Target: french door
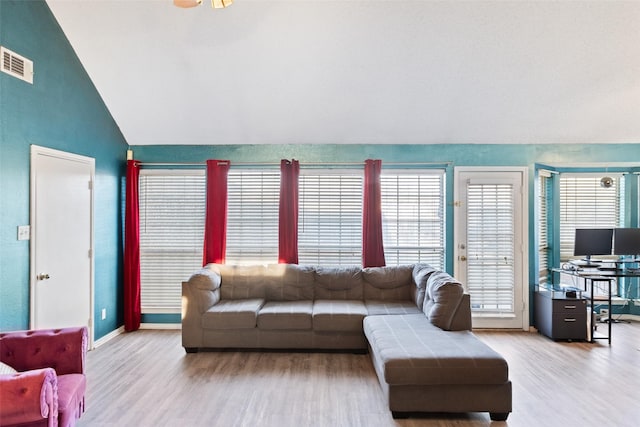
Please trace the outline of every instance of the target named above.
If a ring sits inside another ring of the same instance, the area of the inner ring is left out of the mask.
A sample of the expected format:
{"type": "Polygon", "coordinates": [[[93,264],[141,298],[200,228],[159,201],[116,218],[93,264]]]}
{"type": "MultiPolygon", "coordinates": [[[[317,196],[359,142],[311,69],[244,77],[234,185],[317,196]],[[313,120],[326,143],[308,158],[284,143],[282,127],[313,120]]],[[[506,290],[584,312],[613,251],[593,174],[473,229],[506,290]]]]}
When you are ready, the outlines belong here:
{"type": "Polygon", "coordinates": [[[509,328],[528,329],[528,290],[527,246],[526,241],[528,222],[527,198],[526,194],[527,172],[526,168],[455,168],[455,206],[454,215],[455,231],[454,274],[466,287],[471,297],[473,328],[509,328]]]}

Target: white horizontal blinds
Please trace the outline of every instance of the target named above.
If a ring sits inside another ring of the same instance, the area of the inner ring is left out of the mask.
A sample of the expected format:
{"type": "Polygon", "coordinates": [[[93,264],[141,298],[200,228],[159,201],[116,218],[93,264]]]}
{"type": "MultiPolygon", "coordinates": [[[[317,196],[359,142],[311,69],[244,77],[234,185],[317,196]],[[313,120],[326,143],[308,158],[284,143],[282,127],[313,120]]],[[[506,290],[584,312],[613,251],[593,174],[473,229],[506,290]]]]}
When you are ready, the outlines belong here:
{"type": "Polygon", "coordinates": [[[343,265],[361,265],[362,261],[363,170],[307,170],[301,169],[299,180],[299,217],[298,238],[299,264],[336,266],[343,265]]]}
{"type": "Polygon", "coordinates": [[[560,260],[564,262],[573,257],[574,241],[576,228],[614,228],[620,226],[622,212],[620,195],[624,193],[622,176],[613,177],[613,185],[607,188],[600,185],[603,174],[584,173],[586,174],[560,174],[560,260]]]}
{"type": "Polygon", "coordinates": [[[410,264],[420,262],[429,264],[437,268],[444,269],[444,234],[445,230],[444,187],[444,171],[409,171],[383,170],[381,176],[381,192],[383,236],[385,259],[387,265],[410,264]]]}
{"type": "Polygon", "coordinates": [[[514,265],[515,227],[514,216],[515,208],[514,187],[513,183],[475,183],[471,180],[467,187],[467,281],[473,312],[486,313],[500,313],[505,314],[514,312],[514,265]]]}
{"type": "Polygon", "coordinates": [[[205,210],[205,171],[181,170],[141,170],[139,184],[140,234],[141,284],[141,304],[143,313],[168,313],[181,312],[181,282],[185,280],[202,265],[205,210]]]}
{"type": "Polygon", "coordinates": [[[538,263],[539,267],[538,272],[539,278],[537,283],[541,286],[548,285],[550,273],[549,266],[549,213],[549,205],[552,179],[548,173],[541,170],[538,179],[538,263]]]}
{"type": "Polygon", "coordinates": [[[228,199],[226,263],[233,264],[278,263],[278,224],[280,171],[276,169],[230,169],[228,176],[228,199]]]}

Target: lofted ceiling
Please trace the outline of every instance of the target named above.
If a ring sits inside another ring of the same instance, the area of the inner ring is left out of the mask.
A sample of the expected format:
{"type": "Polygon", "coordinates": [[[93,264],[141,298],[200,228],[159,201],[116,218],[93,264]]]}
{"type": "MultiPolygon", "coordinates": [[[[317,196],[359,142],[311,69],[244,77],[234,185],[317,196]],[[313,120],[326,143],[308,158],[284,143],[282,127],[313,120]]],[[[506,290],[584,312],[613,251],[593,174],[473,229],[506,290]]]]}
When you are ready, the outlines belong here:
{"type": "Polygon", "coordinates": [[[227,9],[212,9],[206,0],[199,8],[179,9],[169,0],[47,0],[49,6],[130,145],[167,144],[309,144],[558,143],[640,143],[640,1],[583,1],[325,0],[237,0],[227,9]]]}

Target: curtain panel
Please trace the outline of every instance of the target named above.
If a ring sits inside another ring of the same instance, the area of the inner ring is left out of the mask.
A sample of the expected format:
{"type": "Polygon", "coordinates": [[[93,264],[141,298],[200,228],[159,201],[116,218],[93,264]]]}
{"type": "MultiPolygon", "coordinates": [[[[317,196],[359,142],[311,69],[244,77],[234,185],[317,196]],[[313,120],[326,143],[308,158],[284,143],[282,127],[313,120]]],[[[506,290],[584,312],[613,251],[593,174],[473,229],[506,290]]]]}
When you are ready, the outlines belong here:
{"type": "Polygon", "coordinates": [[[381,175],[381,160],[373,160],[369,159],[365,161],[364,177],[363,218],[363,232],[362,259],[363,267],[378,267],[385,266],[385,262],[383,242],[382,223],[381,190],[380,173],[381,175]]]}
{"type": "Polygon", "coordinates": [[[207,160],[206,165],[206,204],[204,245],[203,256],[203,265],[210,263],[225,263],[226,241],[227,209],[227,181],[230,162],[225,160],[207,160]]]}
{"type": "Polygon", "coordinates": [[[140,278],[140,245],[139,222],[139,164],[132,160],[128,160],[126,174],[125,214],[124,277],[124,324],[126,331],[134,331],[139,329],[141,321],[141,301],[140,278]]]}
{"type": "Polygon", "coordinates": [[[299,205],[298,201],[299,193],[299,162],[294,159],[290,160],[281,160],[281,175],[280,188],[279,211],[279,249],[278,262],[283,263],[298,264],[298,209],[299,205]]]}

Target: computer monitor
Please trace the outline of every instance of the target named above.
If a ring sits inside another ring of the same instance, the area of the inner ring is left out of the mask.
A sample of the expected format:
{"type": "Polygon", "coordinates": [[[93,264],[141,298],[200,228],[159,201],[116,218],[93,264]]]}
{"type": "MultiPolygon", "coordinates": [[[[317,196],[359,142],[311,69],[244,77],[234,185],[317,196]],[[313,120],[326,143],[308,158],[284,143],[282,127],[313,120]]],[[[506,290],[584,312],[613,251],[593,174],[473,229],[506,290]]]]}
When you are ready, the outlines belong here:
{"type": "Polygon", "coordinates": [[[574,251],[574,256],[584,256],[586,261],[590,262],[593,255],[612,255],[613,228],[594,228],[584,229],[580,228],[575,230],[574,251]]]}
{"type": "Polygon", "coordinates": [[[640,255],[640,228],[614,228],[613,253],[615,255],[622,255],[635,256],[640,255]]]}

